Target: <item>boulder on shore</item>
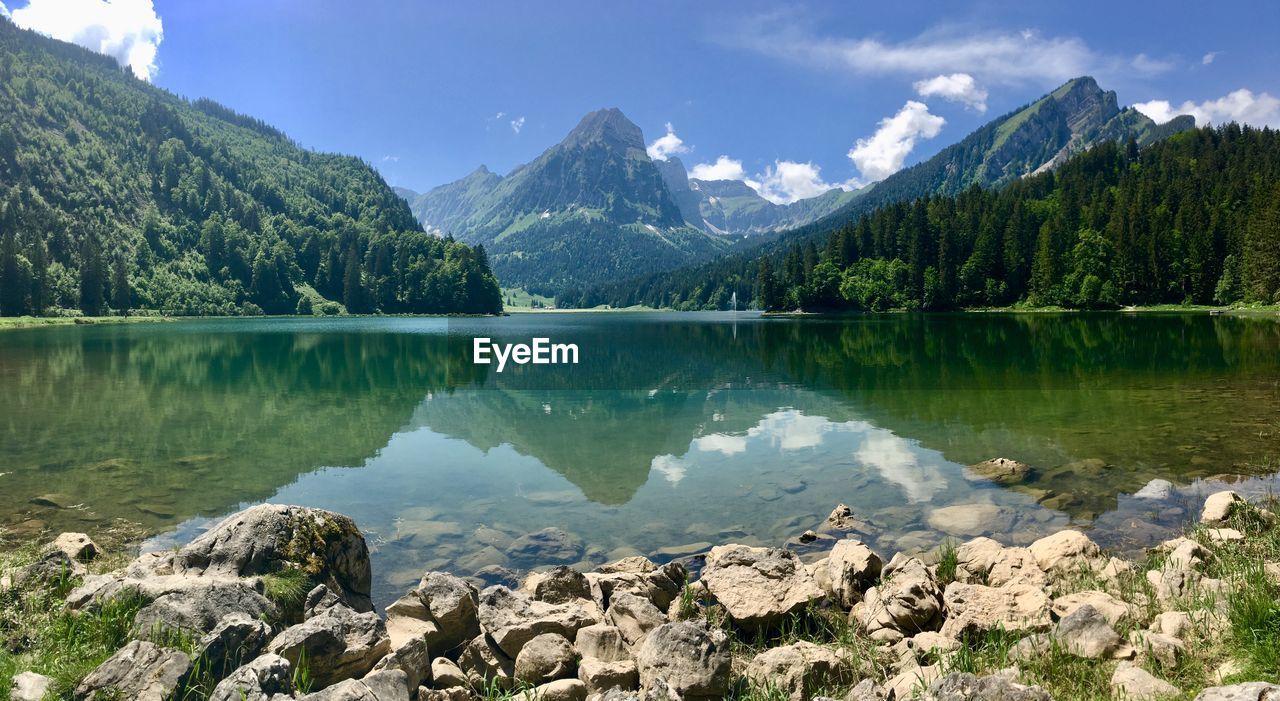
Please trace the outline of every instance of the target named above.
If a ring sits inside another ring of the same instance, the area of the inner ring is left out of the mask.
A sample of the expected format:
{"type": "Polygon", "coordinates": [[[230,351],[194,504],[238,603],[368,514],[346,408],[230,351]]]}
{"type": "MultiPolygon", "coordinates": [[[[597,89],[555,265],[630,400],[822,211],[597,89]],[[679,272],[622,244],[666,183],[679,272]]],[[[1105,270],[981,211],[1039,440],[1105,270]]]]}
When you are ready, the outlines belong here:
{"type": "Polygon", "coordinates": [[[823,592],[795,554],[784,549],[731,545],[712,547],[701,574],[701,581],[714,598],[723,606],[738,625],[750,629],[770,626],[823,596],[823,592]]]}

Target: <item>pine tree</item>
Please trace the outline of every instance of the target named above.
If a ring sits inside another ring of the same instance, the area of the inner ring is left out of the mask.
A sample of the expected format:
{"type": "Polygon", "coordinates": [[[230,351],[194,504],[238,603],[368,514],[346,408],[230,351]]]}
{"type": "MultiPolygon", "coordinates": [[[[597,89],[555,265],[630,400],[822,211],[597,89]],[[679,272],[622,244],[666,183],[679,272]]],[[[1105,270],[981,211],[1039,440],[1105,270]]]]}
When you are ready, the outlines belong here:
{"type": "Polygon", "coordinates": [[[121,254],[114,259],[112,273],[112,286],[113,304],[120,315],[127,317],[131,306],[131,291],[128,270],[128,265],[125,255],[121,254]]]}
{"type": "Polygon", "coordinates": [[[0,316],[21,316],[26,310],[26,283],[19,260],[16,232],[10,229],[3,232],[0,242],[0,316]]]}
{"type": "Polygon", "coordinates": [[[83,313],[88,316],[100,316],[103,311],[105,300],[106,271],[101,248],[95,237],[91,235],[86,240],[82,248],[82,255],[80,275],[80,306],[83,313]]]}
{"type": "Polygon", "coordinates": [[[365,293],[363,285],[360,258],[354,245],[347,252],[343,281],[343,301],[350,313],[361,313],[365,312],[364,303],[365,293]]]}
{"type": "Polygon", "coordinates": [[[767,311],[781,309],[784,302],[781,288],[772,268],[769,257],[765,256],[760,258],[756,283],[756,296],[761,309],[767,311]]]}
{"type": "Polygon", "coordinates": [[[43,315],[49,303],[49,281],[48,276],[49,260],[47,247],[43,241],[37,240],[33,247],[31,263],[32,267],[32,276],[30,294],[30,304],[31,312],[35,315],[43,315]]]}
{"type": "Polygon", "coordinates": [[[1267,197],[1260,199],[1246,226],[1244,247],[1243,280],[1246,296],[1249,300],[1269,303],[1280,301],[1280,185],[1275,185],[1267,197]]]}

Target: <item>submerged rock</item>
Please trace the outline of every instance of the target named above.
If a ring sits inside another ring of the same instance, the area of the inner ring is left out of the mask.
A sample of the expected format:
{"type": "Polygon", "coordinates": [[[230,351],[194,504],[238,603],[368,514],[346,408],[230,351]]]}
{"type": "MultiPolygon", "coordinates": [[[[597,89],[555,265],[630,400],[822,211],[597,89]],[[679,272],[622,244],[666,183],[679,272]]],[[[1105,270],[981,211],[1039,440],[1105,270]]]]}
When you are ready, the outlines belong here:
{"type": "Polygon", "coordinates": [[[584,551],[584,547],[580,539],[559,528],[550,527],[516,538],[506,549],[506,555],[514,561],[536,566],[541,565],[570,564],[580,560],[584,551]]]}
{"type": "Polygon", "coordinates": [[[1004,485],[1015,484],[1021,482],[1028,476],[1030,469],[1027,464],[1007,458],[994,458],[969,466],[969,470],[979,477],[1004,485]]]}

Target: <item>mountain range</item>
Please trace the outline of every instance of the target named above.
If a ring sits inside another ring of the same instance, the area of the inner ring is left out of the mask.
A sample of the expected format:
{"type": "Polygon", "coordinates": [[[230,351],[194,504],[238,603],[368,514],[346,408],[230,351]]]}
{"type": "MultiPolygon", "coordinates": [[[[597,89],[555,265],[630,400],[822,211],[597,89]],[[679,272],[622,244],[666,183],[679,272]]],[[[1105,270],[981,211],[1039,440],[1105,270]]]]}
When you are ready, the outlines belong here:
{"type": "Polygon", "coordinates": [[[873,185],[852,192],[839,189],[788,204],[772,203],[742,181],[691,179],[679,158],[653,159],[646,153],[642,131],[616,108],[589,113],[560,143],[503,177],[482,166],[465,177],[421,194],[398,188],[426,230],[451,235],[465,242],[485,245],[504,286],[523,286],[545,293],[618,282],[674,269],[776,238],[780,232],[804,231],[816,224],[823,229],[881,205],[933,194],[954,194],[974,185],[998,188],[1024,176],[1054,168],[1073,155],[1101,142],[1134,140],[1141,146],[1195,125],[1190,115],[1159,125],[1132,108],[1119,108],[1115,92],[1102,90],[1093,78],[1082,76],[1027,105],[990,122],[933,157],[873,185]]]}

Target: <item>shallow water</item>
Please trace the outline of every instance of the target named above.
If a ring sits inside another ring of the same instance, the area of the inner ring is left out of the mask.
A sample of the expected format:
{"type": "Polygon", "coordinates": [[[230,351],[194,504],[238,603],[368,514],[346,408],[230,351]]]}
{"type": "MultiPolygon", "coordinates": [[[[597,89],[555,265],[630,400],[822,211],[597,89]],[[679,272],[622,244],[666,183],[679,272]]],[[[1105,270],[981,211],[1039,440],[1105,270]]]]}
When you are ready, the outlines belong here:
{"type": "Polygon", "coordinates": [[[90,530],[122,518],[155,532],[149,548],[189,540],[220,516],[257,501],[279,501],[326,507],[354,516],[374,544],[375,598],[384,603],[432,567],[468,573],[498,564],[516,571],[536,563],[506,552],[512,538],[552,525],[570,534],[557,559],[589,565],[635,551],[668,560],[728,541],[779,545],[819,523],[837,502],[848,503],[867,523],[867,538],[884,550],[931,547],[944,538],[989,533],[1019,543],[1069,523],[1094,528],[1099,540],[1121,547],[1145,546],[1185,521],[1205,491],[1236,475],[1254,476],[1241,485],[1256,492],[1274,487],[1280,449],[1280,324],[1275,319],[1173,314],[863,316],[834,319],[774,319],[726,314],[545,314],[486,319],[263,319],[19,330],[0,334],[0,523],[15,540],[49,530],[90,530]],[[515,341],[541,336],[580,347],[578,365],[510,367],[502,373],[469,362],[473,336],[515,341]],[[1027,482],[1005,488],[977,478],[963,466],[996,456],[1020,459],[1034,468],[1027,482]],[[935,509],[964,504],[994,504],[976,530],[945,522],[935,509]]]}

